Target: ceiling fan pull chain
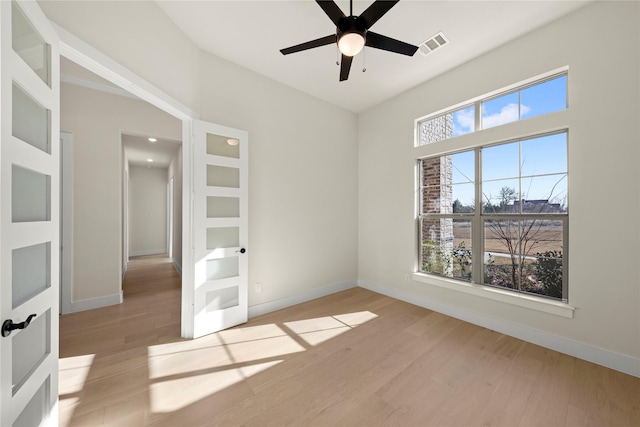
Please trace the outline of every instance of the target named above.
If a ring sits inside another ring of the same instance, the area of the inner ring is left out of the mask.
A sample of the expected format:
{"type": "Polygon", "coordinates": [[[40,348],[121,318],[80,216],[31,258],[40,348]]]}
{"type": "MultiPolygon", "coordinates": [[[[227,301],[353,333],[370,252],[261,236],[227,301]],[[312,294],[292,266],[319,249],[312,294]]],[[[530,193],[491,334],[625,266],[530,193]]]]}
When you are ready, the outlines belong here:
{"type": "Polygon", "coordinates": [[[336,43],[336,65],[339,66],[340,64],[340,52],[338,47],[336,43]]]}
{"type": "Polygon", "coordinates": [[[362,71],[363,73],[366,72],[366,49],[363,49],[362,54],[363,52],[363,66],[362,71]]]}

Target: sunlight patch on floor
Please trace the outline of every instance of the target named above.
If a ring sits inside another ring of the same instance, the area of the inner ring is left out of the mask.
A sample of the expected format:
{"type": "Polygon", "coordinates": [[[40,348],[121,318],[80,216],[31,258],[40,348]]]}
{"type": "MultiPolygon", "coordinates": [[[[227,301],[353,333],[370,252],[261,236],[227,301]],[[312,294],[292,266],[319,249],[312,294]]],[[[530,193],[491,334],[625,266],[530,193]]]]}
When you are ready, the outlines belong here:
{"type": "Polygon", "coordinates": [[[182,341],[148,347],[148,361],[150,384],[149,392],[150,410],[154,413],[166,413],[181,409],[224,389],[231,387],[284,361],[283,357],[292,354],[302,352],[311,347],[319,345],[377,317],[374,313],[365,311],[286,322],[281,327],[275,324],[269,324],[234,328],[216,333],[196,340],[182,341]]]}
{"type": "Polygon", "coordinates": [[[170,380],[164,380],[152,383],[149,389],[150,410],[155,413],[163,413],[175,411],[187,406],[221,390],[228,388],[242,381],[244,377],[238,369],[226,369],[220,371],[190,375],[170,380]]]}
{"type": "Polygon", "coordinates": [[[88,374],[92,366],[95,356],[94,354],[77,356],[63,358],[59,360],[59,393],[61,396],[80,392],[84,387],[88,374]]]}

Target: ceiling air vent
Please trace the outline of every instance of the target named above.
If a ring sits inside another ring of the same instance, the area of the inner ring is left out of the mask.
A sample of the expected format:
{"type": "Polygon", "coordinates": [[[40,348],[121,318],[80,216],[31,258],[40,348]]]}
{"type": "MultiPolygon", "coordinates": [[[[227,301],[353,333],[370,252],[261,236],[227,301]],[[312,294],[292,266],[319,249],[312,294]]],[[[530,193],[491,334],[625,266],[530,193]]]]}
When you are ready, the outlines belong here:
{"type": "Polygon", "coordinates": [[[449,43],[448,39],[444,35],[441,31],[428,39],[419,45],[419,52],[424,56],[428,55],[434,51],[449,43]]]}

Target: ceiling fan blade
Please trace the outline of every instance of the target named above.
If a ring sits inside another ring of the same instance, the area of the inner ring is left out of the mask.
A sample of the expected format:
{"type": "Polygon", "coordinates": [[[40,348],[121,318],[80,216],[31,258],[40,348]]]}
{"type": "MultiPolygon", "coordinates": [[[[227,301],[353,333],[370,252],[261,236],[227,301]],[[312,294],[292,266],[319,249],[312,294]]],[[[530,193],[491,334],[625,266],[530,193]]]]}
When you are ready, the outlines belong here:
{"type": "Polygon", "coordinates": [[[409,56],[413,56],[419,47],[373,32],[368,31],[366,35],[366,46],[401,54],[409,56]]]}
{"type": "Polygon", "coordinates": [[[373,25],[400,0],[394,0],[390,1],[386,0],[377,0],[372,4],[361,14],[359,18],[364,21],[367,29],[369,29],[373,25]]]}
{"type": "Polygon", "coordinates": [[[337,27],[340,20],[341,19],[346,17],[341,10],[333,0],[315,0],[318,4],[337,27]]]}
{"type": "Polygon", "coordinates": [[[293,46],[286,48],[280,50],[283,55],[285,55],[302,51],[322,46],[334,43],[336,43],[336,34],[331,35],[327,36],[314,40],[293,46]]]}
{"type": "Polygon", "coordinates": [[[340,71],[340,81],[344,81],[348,79],[349,74],[353,58],[354,57],[350,56],[342,55],[340,71]]]}

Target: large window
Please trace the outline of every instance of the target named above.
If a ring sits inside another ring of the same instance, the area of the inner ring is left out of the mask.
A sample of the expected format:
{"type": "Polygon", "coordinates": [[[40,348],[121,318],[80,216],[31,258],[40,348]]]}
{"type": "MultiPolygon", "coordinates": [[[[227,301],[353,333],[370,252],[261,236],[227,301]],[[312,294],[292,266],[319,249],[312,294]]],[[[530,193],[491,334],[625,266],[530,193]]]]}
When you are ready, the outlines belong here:
{"type": "Polygon", "coordinates": [[[567,301],[567,243],[568,217],[567,157],[568,131],[554,133],[529,137],[455,153],[426,158],[419,161],[421,202],[419,215],[420,229],[420,272],[567,301]]]}

